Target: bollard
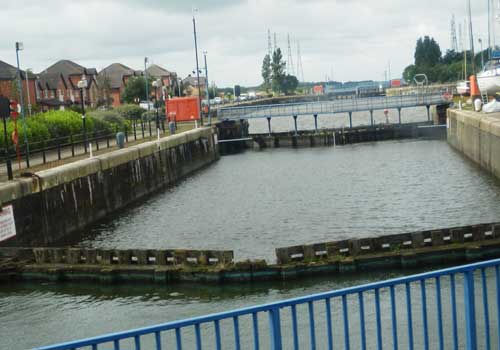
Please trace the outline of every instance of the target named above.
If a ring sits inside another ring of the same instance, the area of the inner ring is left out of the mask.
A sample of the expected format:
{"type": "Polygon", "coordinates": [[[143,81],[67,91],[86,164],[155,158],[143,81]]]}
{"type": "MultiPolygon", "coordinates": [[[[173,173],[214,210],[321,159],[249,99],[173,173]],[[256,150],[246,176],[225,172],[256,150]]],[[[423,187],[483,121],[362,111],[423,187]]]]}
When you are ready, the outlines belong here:
{"type": "Polygon", "coordinates": [[[174,121],[170,121],[168,125],[169,127],[169,131],[171,135],[175,134],[176,128],[176,123],[174,121]]]}
{"type": "Polygon", "coordinates": [[[122,132],[118,132],[116,135],[116,143],[118,148],[120,149],[124,148],[125,142],[125,134],[122,132]]]}

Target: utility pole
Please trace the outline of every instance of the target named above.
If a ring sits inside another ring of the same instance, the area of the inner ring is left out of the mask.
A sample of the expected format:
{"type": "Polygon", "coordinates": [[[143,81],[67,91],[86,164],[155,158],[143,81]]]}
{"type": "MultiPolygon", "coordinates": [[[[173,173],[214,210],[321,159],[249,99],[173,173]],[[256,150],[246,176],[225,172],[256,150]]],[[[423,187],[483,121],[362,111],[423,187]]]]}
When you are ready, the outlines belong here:
{"type": "MultiPolygon", "coordinates": [[[[17,67],[17,80],[20,99],[20,103],[23,123],[24,140],[26,149],[26,165],[28,169],[30,167],[29,156],[30,151],[27,136],[26,117],[25,113],[23,92],[21,78],[21,73],[19,59],[19,51],[24,49],[23,43],[17,41],[15,44],[16,51],[17,67]]],[[[26,88],[29,90],[29,86],[27,84],[26,88]]],[[[29,99],[28,102],[29,104],[29,99]]]]}

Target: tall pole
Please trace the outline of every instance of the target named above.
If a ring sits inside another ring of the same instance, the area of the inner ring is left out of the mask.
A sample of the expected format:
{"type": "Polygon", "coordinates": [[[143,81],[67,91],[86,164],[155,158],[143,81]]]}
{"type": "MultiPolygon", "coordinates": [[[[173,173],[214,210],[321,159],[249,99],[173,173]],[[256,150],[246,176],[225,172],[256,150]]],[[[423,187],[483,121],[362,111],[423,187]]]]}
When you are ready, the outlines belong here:
{"type": "Polygon", "coordinates": [[[150,110],[149,99],[148,83],[148,79],[146,66],[147,66],[148,59],[146,56],[144,59],[144,72],[145,78],[146,96],[147,109],[148,111],[150,110]]]}
{"type": "Polygon", "coordinates": [[[481,69],[484,69],[484,56],[482,43],[482,39],[480,37],[478,40],[480,45],[481,55],[481,69]]]}
{"type": "MultiPolygon", "coordinates": [[[[487,0],[488,2],[488,7],[487,5],[488,13],[488,22],[487,20],[488,28],[488,59],[491,59],[491,1],[493,0],[487,0]]],[[[484,69],[484,65],[483,63],[483,67],[484,69]]]]}
{"type": "Polygon", "coordinates": [[[200,120],[200,125],[203,125],[203,119],[201,105],[201,93],[200,76],[199,63],[198,56],[197,41],[196,22],[195,17],[193,12],[193,22],[194,40],[195,48],[196,66],[196,70],[198,89],[198,93],[200,120]]]}
{"type": "MultiPolygon", "coordinates": [[[[27,136],[26,121],[25,114],[24,101],[22,85],[21,80],[21,75],[19,57],[19,51],[22,50],[22,43],[16,42],[16,49],[17,71],[17,78],[19,94],[20,98],[21,112],[22,117],[23,125],[24,140],[26,149],[26,165],[28,169],[30,167],[29,156],[29,146],[27,136]]],[[[28,85],[26,89],[29,89],[28,85]]]]}
{"type": "Polygon", "coordinates": [[[205,69],[206,87],[206,91],[208,106],[208,125],[211,125],[210,103],[209,95],[208,76],[207,56],[207,52],[205,51],[204,51],[204,59],[205,69]]]}
{"type": "Polygon", "coordinates": [[[80,95],[82,112],[82,119],[84,135],[84,152],[87,153],[87,135],[86,124],[85,107],[83,89],[85,88],[81,87],[80,91],[80,95]]]}
{"type": "Polygon", "coordinates": [[[32,106],[30,102],[31,101],[30,98],[29,84],[28,75],[28,71],[30,71],[30,69],[26,69],[25,73],[25,77],[27,93],[27,97],[28,103],[27,101],[28,113],[31,118],[31,108],[32,106]]]}
{"type": "Polygon", "coordinates": [[[181,90],[182,78],[178,78],[178,96],[181,97],[181,90]]]}
{"type": "Polygon", "coordinates": [[[472,1],[468,0],[468,6],[469,26],[469,32],[471,49],[472,61],[471,63],[472,67],[472,74],[476,74],[475,63],[475,52],[474,47],[473,32],[472,23],[471,6],[471,2],[472,1]]]}

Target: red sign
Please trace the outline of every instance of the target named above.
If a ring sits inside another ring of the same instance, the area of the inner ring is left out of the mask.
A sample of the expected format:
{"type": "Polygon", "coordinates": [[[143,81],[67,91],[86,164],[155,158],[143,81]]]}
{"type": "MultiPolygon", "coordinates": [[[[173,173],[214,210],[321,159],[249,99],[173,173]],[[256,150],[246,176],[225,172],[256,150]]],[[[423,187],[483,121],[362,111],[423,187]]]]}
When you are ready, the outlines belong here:
{"type": "Polygon", "coordinates": [[[20,105],[15,101],[11,101],[10,104],[10,115],[12,118],[16,118],[19,114],[20,110],[20,105]]]}

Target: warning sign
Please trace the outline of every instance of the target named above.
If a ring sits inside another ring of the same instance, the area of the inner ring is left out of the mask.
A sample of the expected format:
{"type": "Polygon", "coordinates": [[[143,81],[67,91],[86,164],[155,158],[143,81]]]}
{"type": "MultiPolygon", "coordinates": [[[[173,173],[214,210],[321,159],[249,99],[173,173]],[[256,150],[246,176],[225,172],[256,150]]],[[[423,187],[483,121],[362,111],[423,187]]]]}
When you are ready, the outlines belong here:
{"type": "Polygon", "coordinates": [[[14,217],[13,208],[12,204],[2,208],[2,210],[0,213],[0,241],[2,241],[10,238],[16,236],[16,231],[14,217]]]}

